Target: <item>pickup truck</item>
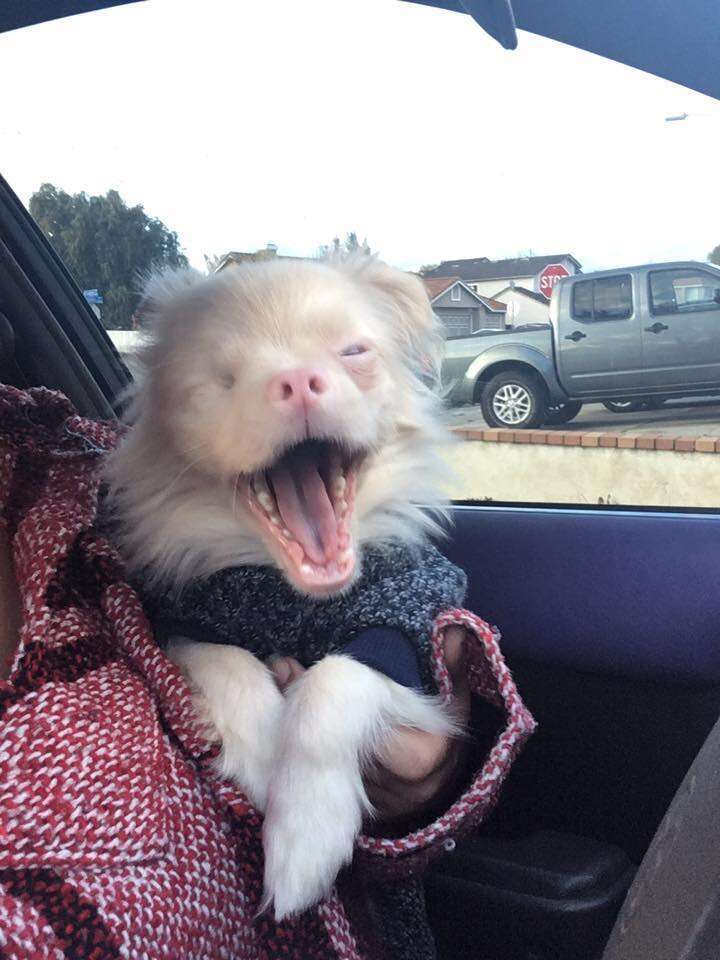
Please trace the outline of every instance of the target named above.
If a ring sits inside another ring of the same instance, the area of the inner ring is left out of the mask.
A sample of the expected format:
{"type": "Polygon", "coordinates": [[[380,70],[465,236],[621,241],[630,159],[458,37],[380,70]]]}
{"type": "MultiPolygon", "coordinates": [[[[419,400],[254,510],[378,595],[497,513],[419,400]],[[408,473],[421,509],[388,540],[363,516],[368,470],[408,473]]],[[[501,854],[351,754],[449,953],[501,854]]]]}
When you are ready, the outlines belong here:
{"type": "Polygon", "coordinates": [[[686,261],[650,264],[565,277],[555,284],[550,304],[548,324],[527,325],[501,332],[482,330],[468,337],[447,339],[442,371],[442,392],[448,404],[480,403],[486,422],[495,427],[532,428],[544,423],[566,423],[576,416],[585,402],[601,402],[616,412],[660,404],[667,398],[720,393],[720,269],[710,264],[686,261]]]}

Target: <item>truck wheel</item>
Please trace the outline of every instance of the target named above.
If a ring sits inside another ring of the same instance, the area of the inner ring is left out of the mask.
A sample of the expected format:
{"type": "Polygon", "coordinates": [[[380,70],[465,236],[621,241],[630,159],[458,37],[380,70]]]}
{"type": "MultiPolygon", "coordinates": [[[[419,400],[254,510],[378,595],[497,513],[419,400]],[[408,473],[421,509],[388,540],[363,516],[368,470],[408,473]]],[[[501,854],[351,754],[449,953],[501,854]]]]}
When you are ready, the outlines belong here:
{"type": "Polygon", "coordinates": [[[627,413],[636,412],[644,408],[644,402],[641,400],[609,400],[603,401],[603,405],[610,411],[614,413],[627,413]]]}
{"type": "Polygon", "coordinates": [[[498,374],[489,381],[482,392],[481,405],[484,418],[491,427],[508,428],[533,428],[540,424],[544,415],[546,399],[543,386],[533,376],[521,371],[515,372],[510,370],[498,374]]]}
{"type": "Polygon", "coordinates": [[[582,402],[576,401],[569,401],[565,403],[555,404],[551,404],[547,406],[543,423],[547,425],[558,425],[568,423],[576,417],[582,408],[582,402]]]}

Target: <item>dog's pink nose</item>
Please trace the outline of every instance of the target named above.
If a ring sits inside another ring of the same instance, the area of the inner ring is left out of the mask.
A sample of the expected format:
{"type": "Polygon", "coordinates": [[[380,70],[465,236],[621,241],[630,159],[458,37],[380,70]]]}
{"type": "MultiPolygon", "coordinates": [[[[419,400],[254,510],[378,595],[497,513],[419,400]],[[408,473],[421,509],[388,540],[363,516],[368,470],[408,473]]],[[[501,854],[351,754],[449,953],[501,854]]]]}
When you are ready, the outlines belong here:
{"type": "Polygon", "coordinates": [[[321,395],[327,391],[328,384],[324,376],[319,371],[305,368],[299,368],[283,372],[273,377],[268,384],[268,398],[277,406],[289,411],[304,407],[309,407],[315,404],[321,395]]]}

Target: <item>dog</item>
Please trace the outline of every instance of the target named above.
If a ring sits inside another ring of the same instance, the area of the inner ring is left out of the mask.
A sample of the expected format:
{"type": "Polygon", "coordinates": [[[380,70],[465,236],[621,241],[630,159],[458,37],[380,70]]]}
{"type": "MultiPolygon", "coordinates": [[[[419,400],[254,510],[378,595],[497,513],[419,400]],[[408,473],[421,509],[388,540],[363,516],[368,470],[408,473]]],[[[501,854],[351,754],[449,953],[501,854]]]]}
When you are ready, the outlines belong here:
{"type": "MultiPolygon", "coordinates": [[[[150,277],[142,300],[148,339],[139,356],[141,371],[128,409],[131,428],[105,467],[118,544],[130,572],[151,592],[183,597],[191,584],[209,583],[224,570],[274,570],[275,584],[265,608],[269,616],[283,585],[299,601],[321,614],[333,598],[353,597],[372,551],[391,543],[418,547],[442,529],[446,509],[441,490],[445,475],[439,450],[449,439],[439,415],[439,399],[426,383],[428,371],[438,369],[443,341],[421,280],[366,255],[331,261],[278,260],[236,265],[208,277],[187,269],[150,277]]],[[[171,634],[167,652],[196,690],[196,705],[210,738],[221,742],[218,772],[235,780],[264,817],[265,907],[273,904],[277,920],[311,907],[329,893],[339,869],[350,860],[364,815],[372,812],[361,778],[366,762],[388,750],[399,726],[450,736],[460,733],[454,718],[436,696],[404,685],[336,648],[320,658],[282,695],[263,659],[243,647],[243,619],[232,645],[171,634]]],[[[284,631],[281,618],[273,633],[280,643],[284,631]]]]}

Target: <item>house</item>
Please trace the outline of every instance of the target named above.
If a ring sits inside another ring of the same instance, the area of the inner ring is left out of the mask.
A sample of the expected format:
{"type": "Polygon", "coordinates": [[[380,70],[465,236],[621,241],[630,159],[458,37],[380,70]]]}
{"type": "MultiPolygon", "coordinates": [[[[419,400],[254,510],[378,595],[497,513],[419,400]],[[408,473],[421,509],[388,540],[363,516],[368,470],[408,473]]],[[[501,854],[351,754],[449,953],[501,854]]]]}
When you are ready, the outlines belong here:
{"type": "Polygon", "coordinates": [[[529,323],[549,323],[549,300],[544,294],[533,291],[522,286],[513,286],[509,285],[496,293],[494,300],[506,306],[506,320],[508,326],[517,326],[529,323]]]}
{"type": "Polygon", "coordinates": [[[423,276],[423,282],[427,291],[434,313],[443,325],[446,337],[467,336],[481,329],[504,329],[506,305],[475,293],[457,277],[429,279],[423,276]]]}
{"type": "Polygon", "coordinates": [[[231,251],[221,257],[214,267],[214,272],[219,272],[231,265],[247,262],[256,262],[274,259],[284,260],[307,259],[303,258],[281,255],[277,253],[277,245],[269,242],[266,247],[253,252],[249,252],[231,251]]]}
{"type": "Polygon", "coordinates": [[[539,292],[539,276],[546,267],[552,264],[561,264],[572,275],[582,271],[582,265],[571,255],[566,253],[541,256],[526,257],[493,261],[485,257],[480,258],[445,261],[425,274],[426,278],[457,277],[478,295],[493,297],[501,290],[509,286],[521,286],[533,292],[539,292]]]}

